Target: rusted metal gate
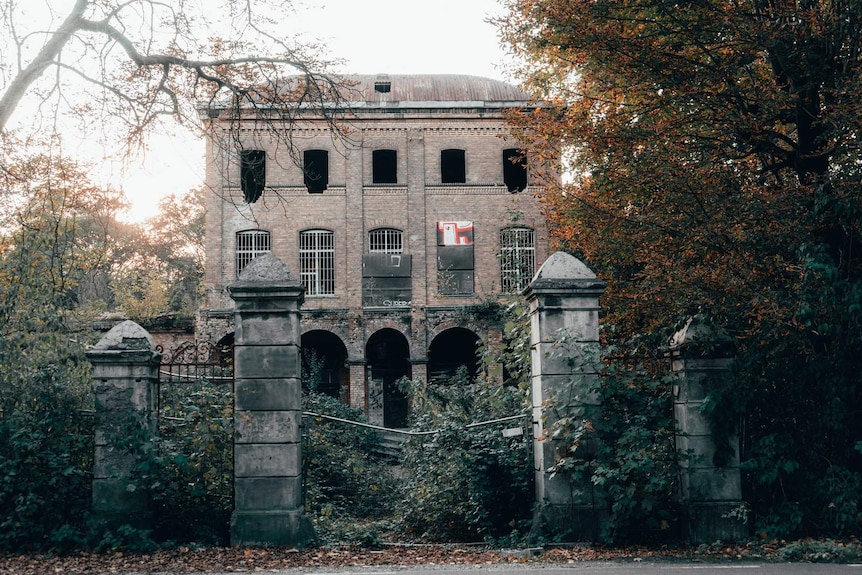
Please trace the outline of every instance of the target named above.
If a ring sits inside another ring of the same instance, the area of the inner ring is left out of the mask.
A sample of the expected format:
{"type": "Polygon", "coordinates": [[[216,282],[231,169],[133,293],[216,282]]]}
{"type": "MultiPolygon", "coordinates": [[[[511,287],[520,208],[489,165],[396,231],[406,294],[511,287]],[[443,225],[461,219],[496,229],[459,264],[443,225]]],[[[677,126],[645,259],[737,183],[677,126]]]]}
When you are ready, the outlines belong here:
{"type": "Polygon", "coordinates": [[[234,392],[233,351],[231,346],[218,346],[209,342],[186,342],[173,349],[164,352],[159,372],[157,414],[159,437],[158,451],[163,466],[168,466],[167,475],[184,488],[186,501],[207,501],[209,505],[228,513],[233,508],[233,398],[234,392]]]}

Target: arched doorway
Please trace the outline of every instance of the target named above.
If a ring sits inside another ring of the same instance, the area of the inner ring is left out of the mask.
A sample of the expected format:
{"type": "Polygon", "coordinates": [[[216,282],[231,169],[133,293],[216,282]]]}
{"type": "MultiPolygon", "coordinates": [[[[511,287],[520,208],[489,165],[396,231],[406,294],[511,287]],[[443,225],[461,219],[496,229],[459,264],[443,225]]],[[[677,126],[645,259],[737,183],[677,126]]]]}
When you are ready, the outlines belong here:
{"type": "Polygon", "coordinates": [[[436,336],[430,344],[428,356],[428,378],[433,383],[445,383],[455,376],[459,368],[463,366],[466,370],[467,376],[471,382],[477,378],[480,372],[481,363],[478,355],[480,339],[474,332],[464,328],[457,327],[445,330],[436,336]]]}
{"type": "Polygon", "coordinates": [[[368,417],[370,421],[392,428],[401,428],[407,426],[408,404],[406,395],[397,388],[397,381],[403,377],[411,378],[411,368],[409,346],[407,339],[399,332],[393,329],[387,328],[375,332],[369,339],[366,345],[366,352],[368,395],[368,417]]]}
{"type": "Polygon", "coordinates": [[[341,339],[331,332],[323,330],[311,330],[301,335],[302,363],[302,379],[303,387],[340,399],[346,403],[349,402],[349,370],[346,364],[347,356],[347,350],[341,339]]]}

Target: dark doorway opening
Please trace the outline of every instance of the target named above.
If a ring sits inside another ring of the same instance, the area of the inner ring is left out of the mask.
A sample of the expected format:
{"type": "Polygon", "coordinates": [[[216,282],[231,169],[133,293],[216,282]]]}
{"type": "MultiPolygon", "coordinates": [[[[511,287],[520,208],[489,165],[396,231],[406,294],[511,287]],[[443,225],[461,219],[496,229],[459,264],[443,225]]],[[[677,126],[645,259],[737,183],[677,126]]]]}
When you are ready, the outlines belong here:
{"type": "Polygon", "coordinates": [[[402,428],[407,426],[408,408],[407,396],[397,386],[398,379],[411,377],[411,367],[408,342],[401,333],[393,329],[386,328],[375,333],[370,337],[366,346],[366,360],[370,377],[369,390],[377,389],[382,392],[383,426],[391,428],[402,428]]]}
{"type": "Polygon", "coordinates": [[[451,328],[442,332],[435,337],[431,343],[428,356],[428,372],[430,381],[434,383],[449,383],[462,366],[470,383],[474,382],[479,375],[481,363],[478,352],[481,340],[476,334],[466,328],[451,328]]]}
{"type": "Polygon", "coordinates": [[[313,330],[301,335],[302,361],[302,371],[303,387],[340,399],[345,402],[349,402],[349,369],[346,364],[347,360],[347,349],[339,337],[332,333],[324,330],[313,330]]]}

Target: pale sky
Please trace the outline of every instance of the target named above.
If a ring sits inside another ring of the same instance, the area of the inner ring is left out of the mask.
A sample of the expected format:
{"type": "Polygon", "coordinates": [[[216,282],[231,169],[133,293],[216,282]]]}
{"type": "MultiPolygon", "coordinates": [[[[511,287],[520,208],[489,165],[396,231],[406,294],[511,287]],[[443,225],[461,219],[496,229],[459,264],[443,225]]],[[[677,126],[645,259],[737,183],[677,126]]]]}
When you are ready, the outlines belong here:
{"type": "MultiPolygon", "coordinates": [[[[439,73],[468,74],[505,80],[505,52],[500,46],[495,27],[485,22],[488,17],[502,12],[497,0],[303,0],[304,7],[289,27],[327,43],[331,56],[347,61],[337,72],[366,74],[389,73],[439,73]]],[[[204,177],[203,142],[181,135],[153,139],[140,165],[128,167],[123,175],[118,168],[113,184],[124,189],[133,205],[128,218],[139,221],[155,214],[159,198],[170,193],[181,192],[201,184],[204,177]]]]}

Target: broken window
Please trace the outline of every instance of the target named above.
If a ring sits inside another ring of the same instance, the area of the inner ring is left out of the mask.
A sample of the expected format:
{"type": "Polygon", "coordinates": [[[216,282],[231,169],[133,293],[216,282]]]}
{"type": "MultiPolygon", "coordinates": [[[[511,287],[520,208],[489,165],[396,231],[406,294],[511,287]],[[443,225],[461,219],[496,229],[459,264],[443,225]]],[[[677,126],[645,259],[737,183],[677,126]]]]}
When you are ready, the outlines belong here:
{"type": "Polygon", "coordinates": [[[303,162],[304,184],[310,193],[322,193],[328,186],[328,151],[324,150],[305,150],[303,154],[303,162]]]}
{"type": "Polygon", "coordinates": [[[441,153],[440,161],[441,165],[441,179],[442,183],[466,183],[465,151],[461,149],[443,149],[441,153]]]}
{"type": "Polygon", "coordinates": [[[520,293],[531,281],[535,271],[535,235],[533,229],[524,227],[513,227],[502,229],[500,235],[501,289],[502,293],[520,293]]]}
{"type": "Polygon", "coordinates": [[[265,184],[266,166],[266,153],[262,150],[242,150],[240,153],[240,183],[244,198],[245,203],[254,203],[260,198],[263,192],[265,184]]]}
{"type": "Polygon", "coordinates": [[[271,243],[270,232],[262,230],[244,230],[236,233],[236,272],[237,278],[242,271],[253,259],[259,255],[265,254],[271,252],[271,243]]]}
{"type": "Polygon", "coordinates": [[[334,295],[334,233],[328,230],[317,229],[300,232],[299,241],[300,279],[307,296],[334,295]]]}
{"type": "Polygon", "coordinates": [[[381,149],[372,151],[372,182],[376,184],[385,183],[397,183],[397,154],[396,150],[381,149]]]}
{"type": "Polygon", "coordinates": [[[503,172],[504,182],[507,187],[509,192],[518,192],[524,190],[527,185],[527,177],[526,156],[524,150],[514,149],[505,149],[503,152],[503,172]]]}

